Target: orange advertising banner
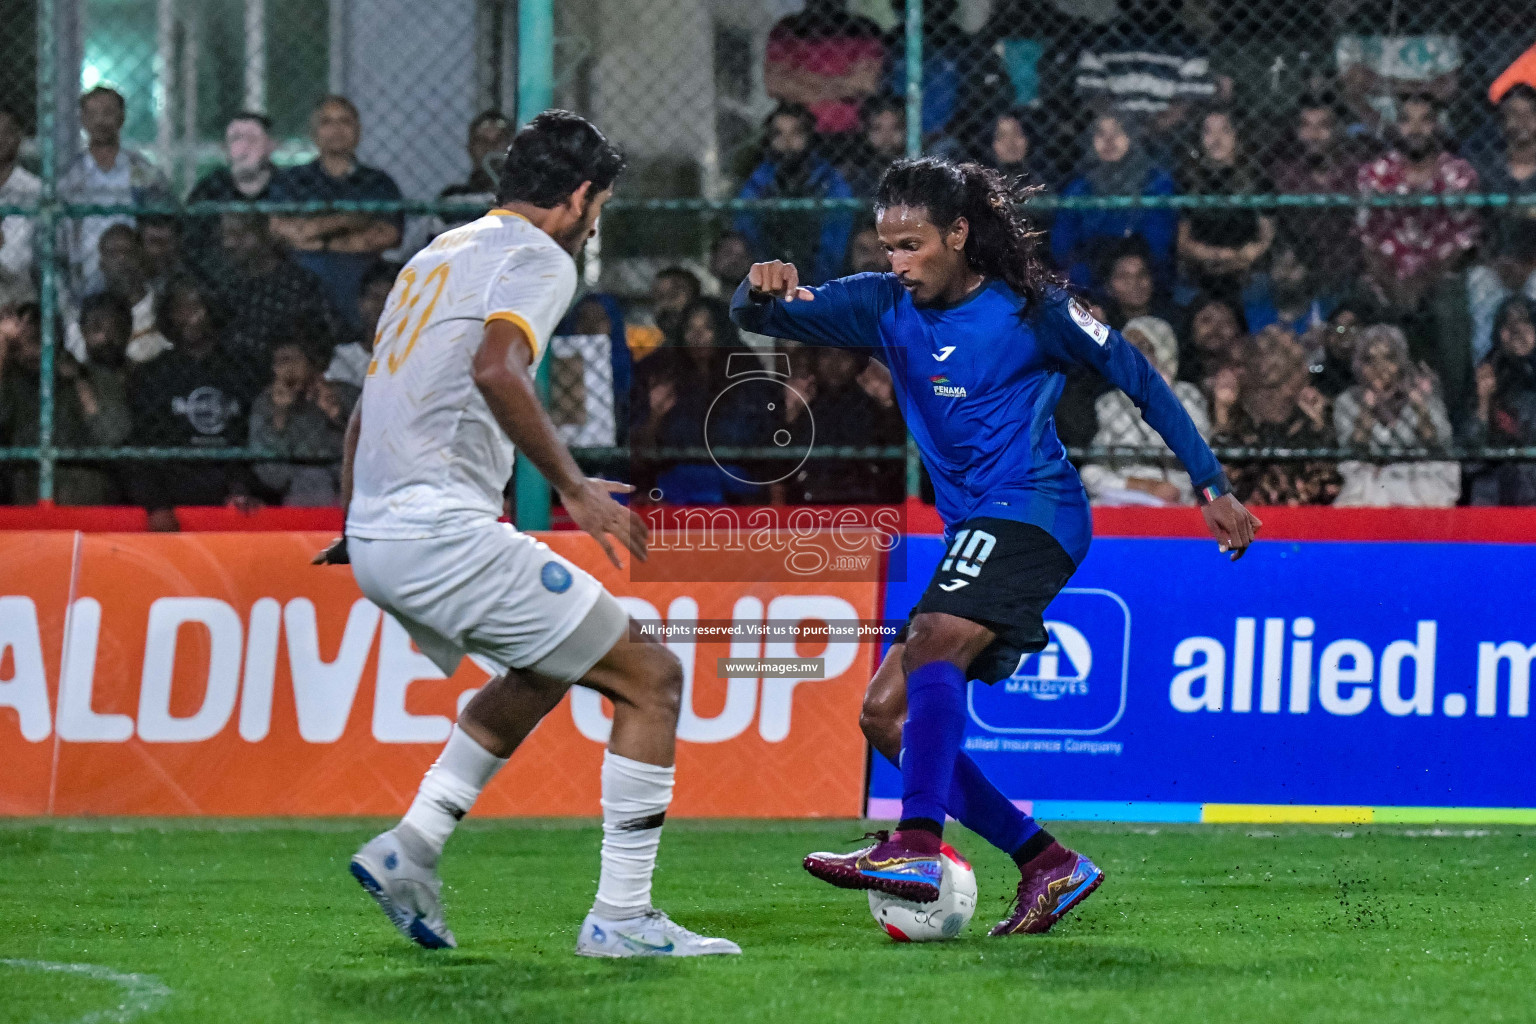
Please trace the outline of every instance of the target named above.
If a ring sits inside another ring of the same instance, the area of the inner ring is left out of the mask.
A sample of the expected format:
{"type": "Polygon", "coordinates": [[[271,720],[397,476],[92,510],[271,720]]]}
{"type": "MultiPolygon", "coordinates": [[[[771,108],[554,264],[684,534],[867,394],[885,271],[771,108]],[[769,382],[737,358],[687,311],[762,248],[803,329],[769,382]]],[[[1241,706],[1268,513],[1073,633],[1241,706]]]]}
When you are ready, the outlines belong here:
{"type": "MultiPolygon", "coordinates": [[[[469,659],[445,679],[399,625],[360,595],[347,567],[310,567],[307,560],[331,535],[310,533],[102,534],[0,532],[0,814],[113,815],[331,815],[400,813],[447,736],[456,711],[488,674],[469,659]]],[[[686,816],[857,816],[862,806],[866,749],[856,723],[861,694],[873,666],[875,644],[742,637],[715,642],[687,636],[665,640],[683,664],[685,681],[674,814],[686,816]],[[726,658],[823,658],[825,678],[719,678],[717,661],[726,658]]],[[[639,582],[609,564],[593,541],[581,533],[553,533],[540,538],[599,578],[638,619],[783,623],[875,619],[877,582],[792,579],[767,582],[639,582]]],[[[482,815],[597,815],[601,758],[612,712],[595,693],[578,688],[539,726],[475,806],[482,815]]]]}

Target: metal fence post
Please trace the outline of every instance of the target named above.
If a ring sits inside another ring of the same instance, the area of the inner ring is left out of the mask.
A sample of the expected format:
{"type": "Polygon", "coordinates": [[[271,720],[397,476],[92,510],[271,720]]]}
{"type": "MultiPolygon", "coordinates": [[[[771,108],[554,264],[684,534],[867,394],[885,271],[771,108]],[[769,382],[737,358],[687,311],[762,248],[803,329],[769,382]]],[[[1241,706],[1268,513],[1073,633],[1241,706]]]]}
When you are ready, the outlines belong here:
{"type": "Polygon", "coordinates": [[[53,435],[55,404],[54,372],[57,340],[58,270],[55,262],[57,211],[57,163],[55,139],[55,105],[58,94],[56,75],[56,0],[39,0],[37,9],[36,60],[36,131],[40,160],[41,193],[35,234],[40,275],[39,294],[42,345],[40,371],[38,456],[38,498],[40,503],[52,503],[54,492],[55,449],[53,435]]]}
{"type": "MultiPolygon", "coordinates": [[[[905,21],[906,115],[906,150],[908,158],[922,155],[923,61],[923,0],[906,0],[905,21]]],[[[906,442],[905,471],[907,497],[919,497],[921,489],[921,464],[918,450],[909,430],[906,442]]]]}
{"type": "MultiPolygon", "coordinates": [[[[553,0],[519,0],[517,31],[517,123],[526,123],[551,104],[553,91],[553,45],[554,23],[553,0]]],[[[547,483],[533,465],[520,453],[516,460],[515,479],[516,522],[520,530],[543,530],[550,528],[551,518],[550,490],[547,483]]],[[[547,407],[550,393],[550,359],[546,352],[537,370],[535,381],[541,399],[547,407]]]]}

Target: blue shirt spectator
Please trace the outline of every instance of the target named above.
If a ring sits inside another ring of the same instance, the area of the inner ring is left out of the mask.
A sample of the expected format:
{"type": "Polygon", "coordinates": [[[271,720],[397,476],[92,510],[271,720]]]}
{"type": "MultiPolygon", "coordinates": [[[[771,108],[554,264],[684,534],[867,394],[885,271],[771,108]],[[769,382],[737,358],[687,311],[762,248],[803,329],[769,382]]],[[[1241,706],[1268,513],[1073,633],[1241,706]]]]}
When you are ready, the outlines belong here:
{"type": "MultiPolygon", "coordinates": [[[[1172,255],[1179,217],[1173,208],[1110,208],[1059,210],[1052,225],[1051,241],[1052,253],[1057,265],[1067,272],[1073,284],[1082,288],[1095,287],[1094,268],[1101,264],[1101,252],[1122,239],[1137,235],[1146,243],[1158,281],[1165,286],[1172,282],[1173,270],[1172,255]]],[[[1092,154],[1088,163],[1062,190],[1062,197],[1129,196],[1168,196],[1177,192],[1173,178],[1155,163],[1128,131],[1117,114],[1105,113],[1095,119],[1092,135],[1092,154]]]]}
{"type": "MultiPolygon", "coordinates": [[[[782,104],[768,117],[764,159],[751,174],[738,195],[743,199],[792,198],[852,198],[852,189],[840,173],[812,148],[814,118],[808,109],[797,104],[782,104]]],[[[781,259],[810,269],[813,284],[828,280],[839,274],[852,230],[852,211],[797,211],[743,212],[734,220],[734,228],[745,237],[759,260],[781,259]]]]}
{"type": "Polygon", "coordinates": [[[1267,273],[1256,276],[1244,295],[1244,312],[1249,330],[1255,334],[1271,324],[1278,323],[1300,336],[1326,324],[1334,308],[1334,298],[1321,292],[1308,260],[1310,253],[1295,241],[1287,238],[1277,243],[1272,250],[1267,273]]]}
{"type": "MultiPolygon", "coordinates": [[[[344,323],[355,327],[358,292],[362,277],[383,252],[399,244],[405,218],[401,213],[340,212],[308,216],[274,218],[271,229],[293,247],[297,262],[320,277],[329,303],[344,323]]],[[[334,201],[399,201],[402,193],[388,173],[358,163],[354,155],[362,134],[356,106],[342,96],[328,96],[320,102],[311,118],[312,135],[320,155],[313,162],[285,169],[273,180],[269,198],[276,202],[334,201]]]]}

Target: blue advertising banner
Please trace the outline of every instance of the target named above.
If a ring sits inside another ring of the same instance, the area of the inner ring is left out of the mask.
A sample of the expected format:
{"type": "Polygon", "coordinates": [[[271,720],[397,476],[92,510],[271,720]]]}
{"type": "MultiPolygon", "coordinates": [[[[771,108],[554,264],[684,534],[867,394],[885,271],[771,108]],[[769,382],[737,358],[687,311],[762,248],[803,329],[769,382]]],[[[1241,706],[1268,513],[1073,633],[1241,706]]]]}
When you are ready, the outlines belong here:
{"type": "MultiPolygon", "coordinates": [[[[1068,587],[1047,610],[1050,646],[1025,658],[1012,678],[992,686],[971,682],[965,749],[1004,792],[1042,817],[1132,820],[1308,820],[1364,820],[1439,820],[1413,809],[1536,809],[1536,721],[1530,717],[1530,682],[1536,655],[1536,546],[1462,543],[1262,542],[1234,564],[1209,541],[1132,538],[1100,538],[1068,587]]],[[[900,619],[917,599],[943,552],[940,537],[906,537],[907,579],[887,585],[885,615],[900,619]]],[[[897,771],[877,755],[871,772],[870,815],[893,816],[901,785],[897,771]]]]}

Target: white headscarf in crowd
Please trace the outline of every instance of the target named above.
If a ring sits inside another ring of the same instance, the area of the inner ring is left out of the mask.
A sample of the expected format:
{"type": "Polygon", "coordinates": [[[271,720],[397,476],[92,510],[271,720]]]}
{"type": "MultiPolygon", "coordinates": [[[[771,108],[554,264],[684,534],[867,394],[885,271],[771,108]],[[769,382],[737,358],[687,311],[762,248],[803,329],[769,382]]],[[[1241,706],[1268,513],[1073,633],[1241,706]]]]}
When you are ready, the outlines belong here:
{"type": "Polygon", "coordinates": [[[1148,340],[1153,351],[1151,362],[1165,379],[1172,380],[1177,376],[1179,362],[1178,357],[1179,344],[1174,329],[1163,319],[1152,316],[1139,316],[1128,321],[1122,329],[1122,335],[1134,331],[1148,340]]]}

